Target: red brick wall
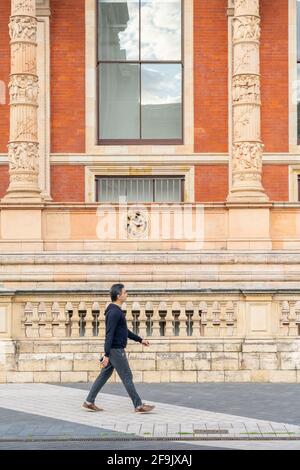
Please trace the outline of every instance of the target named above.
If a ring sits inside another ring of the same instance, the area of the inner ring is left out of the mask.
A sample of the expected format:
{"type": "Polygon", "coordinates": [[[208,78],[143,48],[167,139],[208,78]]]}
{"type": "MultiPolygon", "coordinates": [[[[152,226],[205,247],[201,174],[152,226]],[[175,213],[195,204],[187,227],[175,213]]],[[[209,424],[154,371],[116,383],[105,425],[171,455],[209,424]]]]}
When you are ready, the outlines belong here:
{"type": "Polygon", "coordinates": [[[227,165],[204,165],[200,166],[195,166],[195,202],[224,202],[227,196],[228,192],[228,170],[227,165]]]}
{"type": "MultiPolygon", "coordinates": [[[[200,165],[195,167],[195,202],[223,202],[226,200],[228,193],[228,172],[227,165],[223,165],[200,165]]],[[[288,201],[288,165],[263,165],[262,183],[265,190],[271,201],[288,201]]]]}
{"type": "Polygon", "coordinates": [[[271,201],[288,201],[289,197],[288,184],[288,165],[263,165],[263,169],[262,182],[264,188],[271,201]]]}
{"type": "Polygon", "coordinates": [[[0,165],[0,198],[4,197],[9,184],[9,178],[8,169],[9,169],[8,165],[0,165]]]}
{"type": "Polygon", "coordinates": [[[51,148],[52,153],[80,153],[85,151],[85,0],[51,0],[51,10],[52,14],[50,26],[51,42],[51,148]]]}
{"type": "MultiPolygon", "coordinates": [[[[5,84],[5,96],[6,104],[2,104],[2,97],[0,97],[0,153],[7,153],[7,147],[9,136],[9,110],[8,86],[10,70],[10,51],[9,40],[8,25],[10,13],[10,0],[1,0],[0,3],[0,81],[5,84]]],[[[2,83],[0,89],[0,94],[2,89],[2,83]]],[[[2,171],[2,167],[0,167],[0,172],[2,171]]]]}
{"type": "MultiPolygon", "coordinates": [[[[227,87],[227,23],[226,10],[227,0],[211,0],[207,2],[200,0],[195,0],[194,5],[194,69],[195,91],[195,152],[227,152],[227,102],[228,98],[227,87]]],[[[267,152],[277,152],[288,151],[288,0],[261,0],[261,61],[262,121],[262,138],[267,152]]]]}
{"type": "Polygon", "coordinates": [[[84,202],[85,199],[84,166],[80,165],[51,165],[51,195],[54,202],[84,202]]]}
{"type": "Polygon", "coordinates": [[[261,86],[262,108],[262,140],[265,145],[265,152],[288,152],[288,95],[289,91],[288,86],[288,0],[260,0],[261,26],[261,86]]]}
{"type": "Polygon", "coordinates": [[[194,0],[194,90],[195,100],[194,104],[195,138],[194,152],[228,152],[228,45],[227,22],[227,0],[194,0]]]}

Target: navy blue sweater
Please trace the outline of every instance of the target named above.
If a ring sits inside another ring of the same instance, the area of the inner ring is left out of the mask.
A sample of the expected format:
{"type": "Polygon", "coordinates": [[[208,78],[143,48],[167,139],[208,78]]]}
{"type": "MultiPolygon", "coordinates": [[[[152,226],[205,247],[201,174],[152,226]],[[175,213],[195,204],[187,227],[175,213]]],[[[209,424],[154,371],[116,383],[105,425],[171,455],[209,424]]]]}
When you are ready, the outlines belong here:
{"type": "Polygon", "coordinates": [[[106,356],[109,356],[111,348],[125,348],[127,344],[127,337],[137,342],[141,342],[142,338],[132,332],[127,328],[127,324],[125,315],[121,308],[116,304],[112,303],[108,305],[105,311],[105,317],[106,333],[105,344],[104,348],[106,356]]]}

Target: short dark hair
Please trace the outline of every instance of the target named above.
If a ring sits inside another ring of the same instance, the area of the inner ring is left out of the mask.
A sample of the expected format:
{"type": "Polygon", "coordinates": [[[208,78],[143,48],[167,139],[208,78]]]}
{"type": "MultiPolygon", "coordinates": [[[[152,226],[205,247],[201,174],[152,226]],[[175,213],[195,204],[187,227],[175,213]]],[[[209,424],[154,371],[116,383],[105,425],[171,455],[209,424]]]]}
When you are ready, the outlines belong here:
{"type": "Polygon", "coordinates": [[[116,301],[119,294],[120,295],[122,291],[122,290],[124,287],[124,285],[120,283],[116,284],[114,284],[110,289],[110,296],[112,301],[116,301]]]}

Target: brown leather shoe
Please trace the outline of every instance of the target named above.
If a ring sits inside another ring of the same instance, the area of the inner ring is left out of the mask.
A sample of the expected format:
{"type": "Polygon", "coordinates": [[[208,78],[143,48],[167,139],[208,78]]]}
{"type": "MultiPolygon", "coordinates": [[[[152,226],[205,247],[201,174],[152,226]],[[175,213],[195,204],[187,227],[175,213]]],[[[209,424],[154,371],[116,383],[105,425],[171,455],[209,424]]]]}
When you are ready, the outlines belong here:
{"type": "Polygon", "coordinates": [[[98,407],[93,403],[89,404],[85,402],[84,402],[81,407],[85,410],[88,411],[95,412],[102,411],[104,410],[98,407]]]}
{"type": "Polygon", "coordinates": [[[151,411],[156,407],[153,405],[143,404],[135,408],[135,412],[144,413],[146,413],[151,411]]]}

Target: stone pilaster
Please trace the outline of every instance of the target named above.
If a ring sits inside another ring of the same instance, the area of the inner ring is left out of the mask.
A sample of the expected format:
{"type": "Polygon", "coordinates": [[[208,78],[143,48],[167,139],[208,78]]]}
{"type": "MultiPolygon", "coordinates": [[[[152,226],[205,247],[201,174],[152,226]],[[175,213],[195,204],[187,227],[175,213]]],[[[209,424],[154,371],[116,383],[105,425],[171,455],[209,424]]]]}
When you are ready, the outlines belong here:
{"type": "Polygon", "coordinates": [[[260,82],[260,61],[259,57],[260,31],[259,0],[235,0],[234,5],[233,32],[232,45],[233,53],[232,88],[232,114],[233,118],[232,153],[232,185],[228,198],[228,202],[267,202],[268,198],[264,191],[261,181],[262,175],[262,165],[263,145],[261,139],[261,105],[260,82]]]}
{"type": "Polygon", "coordinates": [[[11,0],[11,15],[9,25],[9,29],[11,49],[11,70],[9,86],[10,102],[10,138],[8,146],[9,168],[10,184],[3,202],[15,202],[19,200],[23,202],[40,202],[42,198],[38,182],[39,172],[39,151],[37,118],[38,102],[37,49],[37,42],[36,37],[37,33],[36,0],[11,0]]]}
{"type": "Polygon", "coordinates": [[[38,118],[39,153],[39,185],[42,192],[43,199],[48,202],[52,201],[51,194],[50,159],[50,23],[51,19],[50,0],[36,0],[36,14],[38,22],[37,31],[37,67],[39,83],[38,118]]]}

